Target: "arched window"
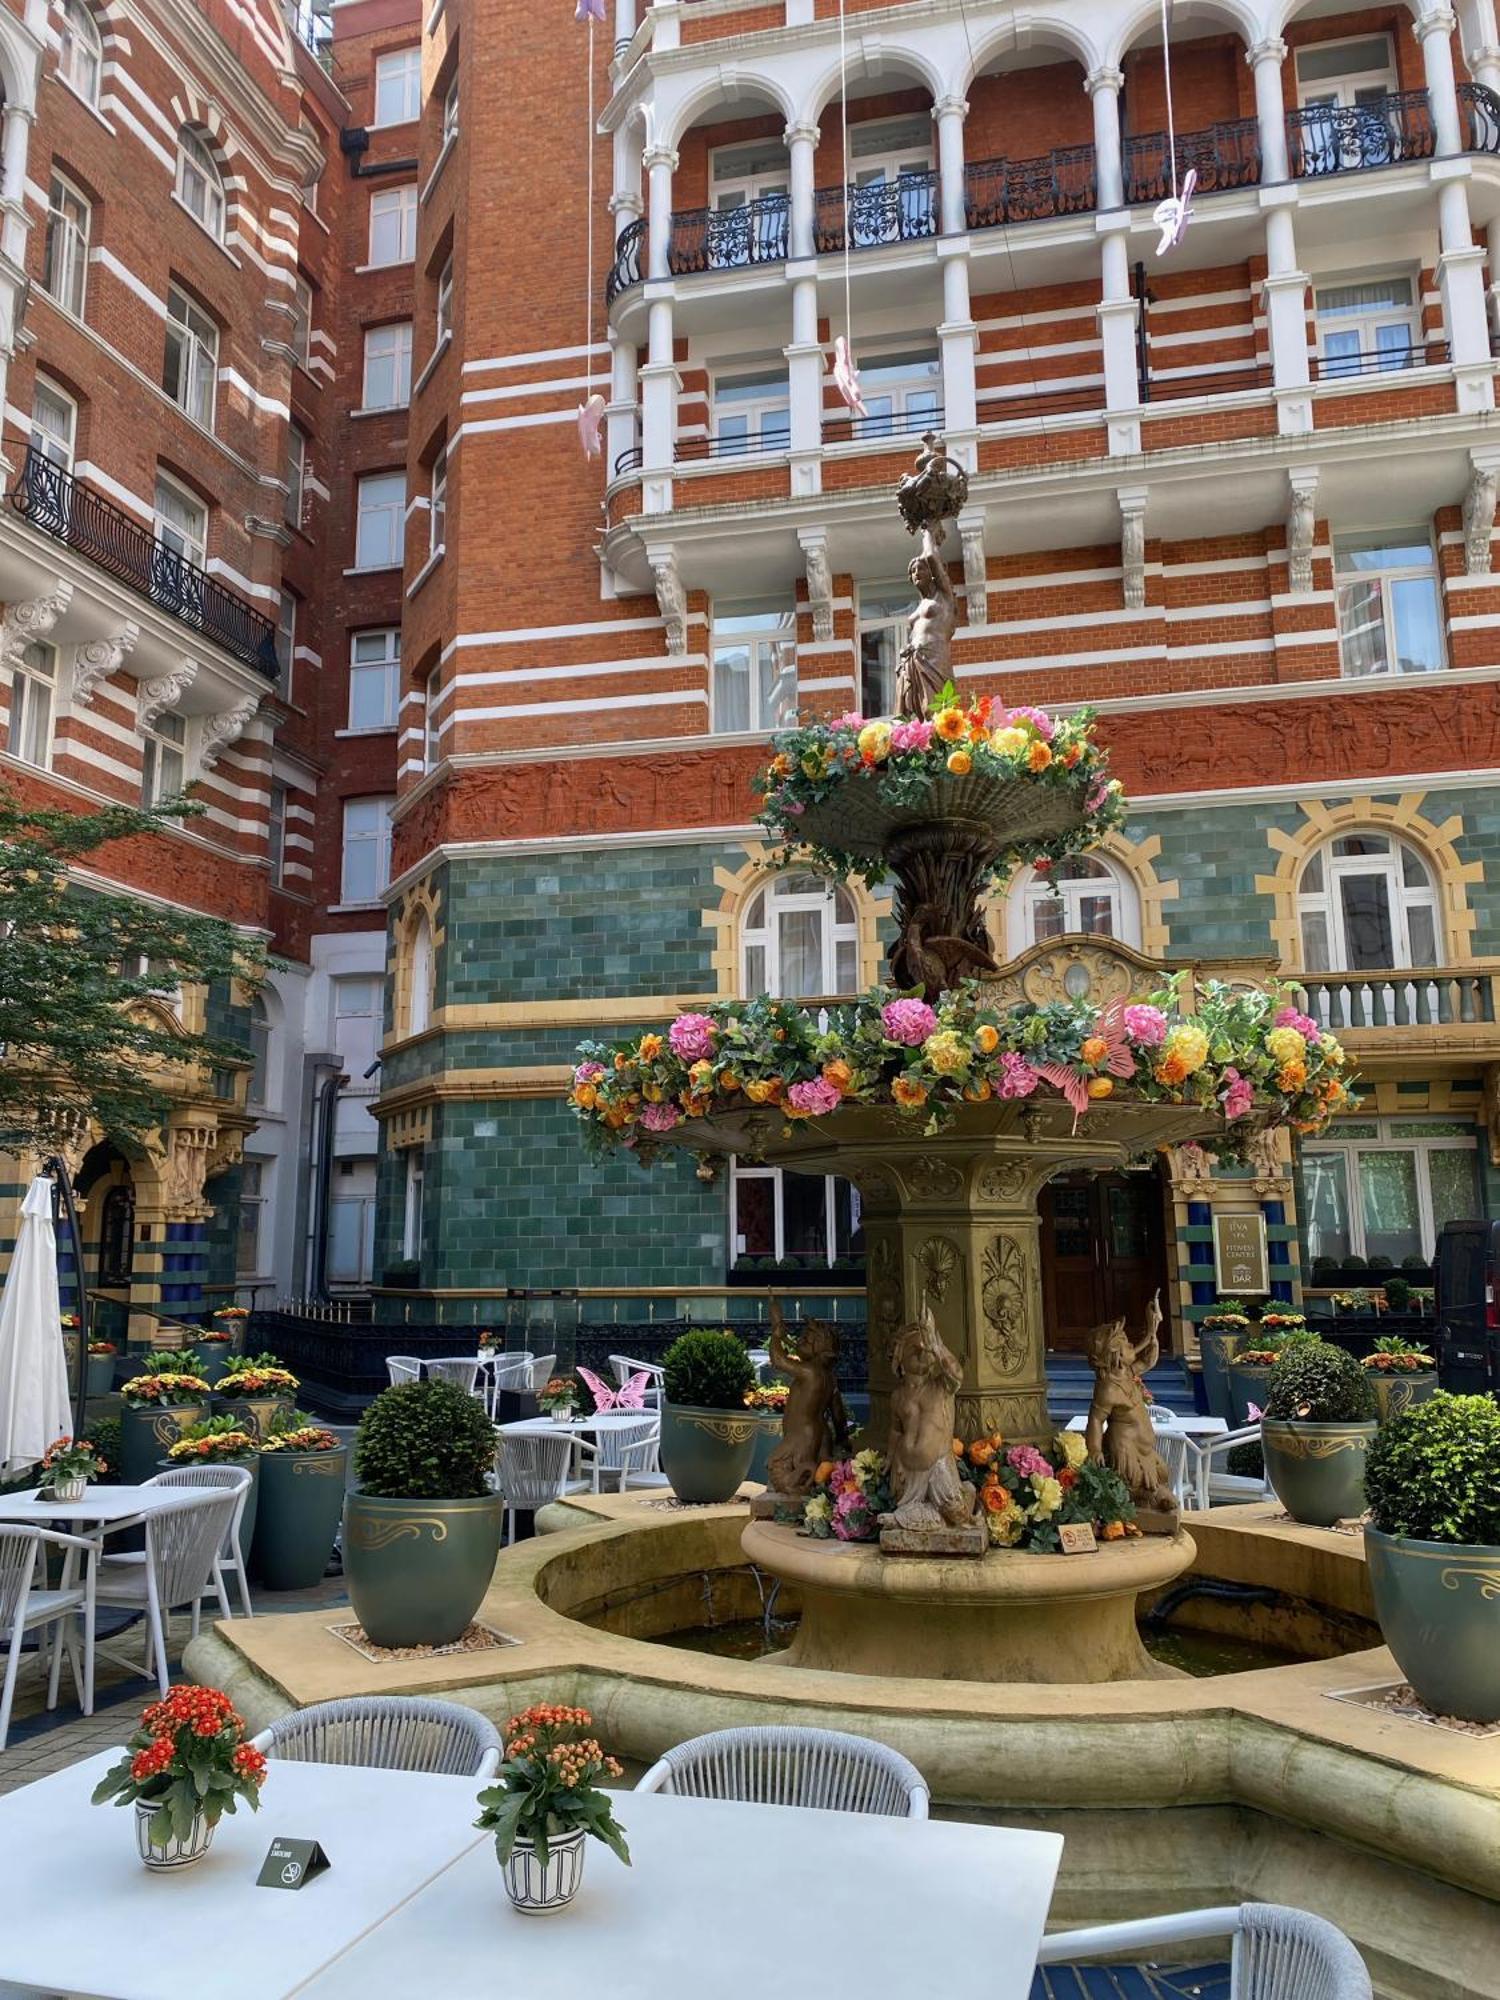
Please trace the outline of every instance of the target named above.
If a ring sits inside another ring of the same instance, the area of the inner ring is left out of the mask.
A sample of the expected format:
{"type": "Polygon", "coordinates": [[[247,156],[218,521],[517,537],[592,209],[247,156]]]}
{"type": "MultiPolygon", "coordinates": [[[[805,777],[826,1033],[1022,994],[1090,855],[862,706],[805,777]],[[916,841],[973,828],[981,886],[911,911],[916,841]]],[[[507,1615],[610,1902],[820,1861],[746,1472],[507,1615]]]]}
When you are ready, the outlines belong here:
{"type": "Polygon", "coordinates": [[[134,1238],[134,1189],[128,1182],[112,1186],[104,1197],[101,1213],[97,1282],[103,1287],[122,1288],[130,1285],[133,1268],[134,1238]]]}
{"type": "Polygon", "coordinates": [[[422,913],[417,918],[411,937],[409,969],[408,1033],[413,1035],[423,1032],[430,1023],[433,973],[432,927],[426,914],[422,913]]]}
{"type": "Polygon", "coordinates": [[[183,204],[215,239],[223,241],[225,221],[225,195],[218,165],[206,141],[197,131],[184,126],[179,132],[176,192],[183,204]]]}
{"type": "Polygon", "coordinates": [[[247,1086],[247,1103],[250,1107],[265,1108],[270,1102],[270,1063],[272,1031],[269,1013],[264,999],[258,994],[252,999],[250,1016],[249,1043],[252,1066],[247,1086]]]}
{"type": "Polygon", "coordinates": [[[1392,835],[1377,830],[1339,836],[1321,848],[1307,861],[1297,888],[1303,971],[1357,971],[1441,964],[1442,951],[1437,894],[1428,866],[1414,848],[1392,835]]]}
{"type": "Polygon", "coordinates": [[[1036,944],[1049,942],[1066,934],[1086,934],[1111,937],[1138,947],[1141,939],[1139,898],[1134,884],[1120,867],[1099,855],[1070,856],[1044,873],[1027,866],[1015,876],[1007,901],[1007,946],[1012,957],[1036,944]]]}
{"type": "Polygon", "coordinates": [[[854,993],[858,980],[858,941],[855,909],[848,891],[813,873],[796,871],[776,876],[751,898],[741,923],[741,985],[746,998],[767,995],[791,998],[854,993]]]}
{"type": "Polygon", "coordinates": [[[91,105],[97,108],[102,70],[102,37],[92,14],[82,0],[62,0],[58,75],[91,105]]]}

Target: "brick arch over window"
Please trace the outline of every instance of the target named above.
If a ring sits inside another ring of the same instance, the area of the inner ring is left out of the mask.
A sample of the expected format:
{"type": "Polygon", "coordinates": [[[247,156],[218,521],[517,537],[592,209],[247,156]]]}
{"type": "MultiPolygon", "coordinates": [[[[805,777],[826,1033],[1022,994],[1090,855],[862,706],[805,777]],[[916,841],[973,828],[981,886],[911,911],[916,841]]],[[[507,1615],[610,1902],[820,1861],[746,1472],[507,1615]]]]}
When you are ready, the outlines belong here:
{"type": "Polygon", "coordinates": [[[1409,844],[1426,865],[1436,889],[1445,963],[1464,964],[1473,961],[1472,935],[1479,918],[1468,902],[1468,887],[1485,879],[1482,860],[1464,861],[1457,844],[1465,829],[1461,815],[1453,814],[1439,824],[1421,815],[1425,794],[1415,793],[1380,802],[1365,795],[1333,807],[1318,801],[1302,801],[1304,824],[1293,833],[1272,827],[1266,839],[1277,859],[1273,873],[1256,876],[1256,891],[1273,899],[1272,940],[1286,969],[1301,970],[1301,938],[1298,897],[1304,871],[1316,852],[1340,835],[1379,830],[1409,844]]]}
{"type": "MultiPolygon", "coordinates": [[[[718,906],[701,910],[701,924],[713,934],[711,963],[717,997],[728,999],[740,997],[740,937],[746,912],[755,895],[779,875],[795,871],[778,864],[771,848],[759,841],[744,844],[745,863],[737,869],[715,866],[714,883],[721,893],[718,906]]],[[[853,880],[841,885],[853,904],[856,922],[857,982],[861,991],[879,982],[884,973],[883,948],[879,933],[880,920],[890,914],[890,898],[885,892],[872,893],[853,880]]]]}
{"type": "Polygon", "coordinates": [[[392,995],[392,1033],[398,1041],[433,1026],[437,955],[444,938],[441,895],[430,877],[406,892],[396,906],[393,928],[392,995]],[[421,973],[419,940],[425,926],[427,941],[426,976],[428,983],[426,1021],[413,1028],[414,973],[421,973]]]}

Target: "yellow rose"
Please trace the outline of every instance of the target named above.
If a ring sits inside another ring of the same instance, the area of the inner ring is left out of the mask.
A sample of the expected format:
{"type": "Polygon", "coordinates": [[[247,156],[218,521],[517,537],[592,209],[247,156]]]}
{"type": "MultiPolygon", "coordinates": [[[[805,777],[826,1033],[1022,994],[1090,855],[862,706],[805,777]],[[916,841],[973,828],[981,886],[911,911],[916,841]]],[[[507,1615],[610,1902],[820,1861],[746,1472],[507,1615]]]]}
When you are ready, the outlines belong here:
{"type": "Polygon", "coordinates": [[[969,1052],[963,1045],[957,1034],[950,1030],[941,1030],[927,1037],[923,1045],[923,1052],[933,1069],[941,1075],[952,1075],[967,1067],[970,1060],[969,1052]]]}
{"type": "Polygon", "coordinates": [[[1201,1068],[1208,1056],[1208,1036],[1200,1029],[1184,1022],[1171,1030],[1164,1046],[1164,1056],[1177,1059],[1174,1067],[1180,1065],[1183,1075],[1191,1074],[1201,1068]]]}
{"type": "Polygon", "coordinates": [[[1025,747],[1029,739],[1026,731],[1020,727],[1008,726],[995,730],[991,737],[991,747],[997,753],[1003,756],[1013,756],[1025,747]]]}
{"type": "Polygon", "coordinates": [[[966,750],[959,749],[952,752],[947,759],[947,769],[954,775],[967,775],[972,769],[972,755],[966,750]]]}
{"type": "Polygon", "coordinates": [[[1000,1512],[990,1512],[987,1516],[987,1525],[990,1544],[999,1547],[1014,1546],[1020,1539],[1027,1523],[1024,1514],[1012,1504],[1008,1509],[1000,1512]]]}
{"type": "Polygon", "coordinates": [[[859,733],[857,740],[861,755],[877,762],[885,761],[889,753],[891,729],[890,723],[885,721],[875,721],[867,724],[859,733]]]}
{"type": "Polygon", "coordinates": [[[774,1093],[776,1086],[774,1080],[754,1079],[744,1085],[745,1093],[752,1103],[760,1104],[769,1100],[774,1093]]]}
{"type": "Polygon", "coordinates": [[[999,1031],[994,1025],[984,1024],[977,1029],[975,1036],[976,1047],[983,1054],[992,1054],[999,1044],[999,1031]]]}
{"type": "Polygon", "coordinates": [[[1066,1431],[1058,1435],[1055,1455],[1060,1455],[1067,1466],[1075,1470],[1080,1469],[1087,1459],[1087,1448],[1085,1436],[1082,1432],[1066,1431]]]}
{"type": "Polygon", "coordinates": [[[1029,1482],[1036,1496],[1032,1511],[1035,1517],[1042,1519],[1049,1518],[1059,1510],[1063,1503],[1063,1490],[1060,1483],[1056,1478],[1040,1474],[1032,1474],[1029,1482]]]}
{"type": "Polygon", "coordinates": [[[1265,1039],[1269,1054],[1281,1065],[1305,1060],[1306,1044],[1302,1035],[1293,1027],[1274,1028],[1265,1039]]]}

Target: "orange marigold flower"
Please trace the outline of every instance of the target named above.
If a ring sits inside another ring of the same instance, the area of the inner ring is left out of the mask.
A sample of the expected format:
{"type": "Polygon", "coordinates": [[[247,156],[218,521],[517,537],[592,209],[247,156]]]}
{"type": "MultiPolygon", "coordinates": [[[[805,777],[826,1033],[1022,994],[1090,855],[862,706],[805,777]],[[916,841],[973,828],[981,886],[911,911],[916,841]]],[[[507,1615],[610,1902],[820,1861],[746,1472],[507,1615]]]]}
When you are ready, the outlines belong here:
{"type": "Polygon", "coordinates": [[[1090,1036],[1083,1041],[1080,1052],[1082,1062],[1087,1066],[1096,1068],[1107,1059],[1110,1047],[1102,1036],[1090,1036]]]}
{"type": "Polygon", "coordinates": [[[853,1085],[854,1077],[852,1067],[843,1058],[837,1058],[823,1066],[821,1074],[824,1080],[832,1084],[842,1092],[847,1092],[853,1085]]]}
{"type": "Polygon", "coordinates": [[[1078,763],[1084,754],[1083,747],[1080,743],[1075,742],[1068,745],[1061,753],[1061,760],[1065,767],[1071,769],[1078,763]]]}
{"type": "Polygon", "coordinates": [[[939,711],[933,719],[934,732],[944,742],[959,742],[967,732],[967,719],[962,710],[955,707],[948,707],[939,711]]]}
{"type": "Polygon", "coordinates": [[[920,1108],[927,1102],[928,1094],[926,1087],[919,1082],[899,1075],[893,1080],[891,1089],[894,1102],[903,1108],[910,1109],[920,1108]]]}
{"type": "Polygon", "coordinates": [[[1153,1072],[1156,1081],[1164,1085],[1171,1086],[1182,1082],[1188,1074],[1187,1063],[1180,1053],[1173,1051],[1163,1056],[1162,1060],[1157,1064],[1153,1072]]]}
{"type": "Polygon", "coordinates": [[[637,1054],[639,1061],[653,1061],[661,1054],[664,1044],[661,1034],[649,1033],[642,1037],[638,1045],[637,1054]]]}
{"type": "Polygon", "coordinates": [[[1054,759],[1050,746],[1046,743],[1038,740],[1032,743],[1027,754],[1028,767],[1034,772],[1040,772],[1046,769],[1054,759]]]}

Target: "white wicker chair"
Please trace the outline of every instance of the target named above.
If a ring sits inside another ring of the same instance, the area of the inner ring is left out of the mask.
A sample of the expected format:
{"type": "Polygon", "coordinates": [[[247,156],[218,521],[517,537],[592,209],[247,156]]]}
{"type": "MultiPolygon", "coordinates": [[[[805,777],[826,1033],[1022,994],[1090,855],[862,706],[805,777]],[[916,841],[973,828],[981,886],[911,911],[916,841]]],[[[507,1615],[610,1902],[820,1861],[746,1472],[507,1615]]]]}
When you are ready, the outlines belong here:
{"type": "Polygon", "coordinates": [[[661,1365],[618,1354],[611,1354],[608,1359],[618,1385],[623,1388],[635,1375],[644,1374],[649,1378],[645,1392],[646,1406],[658,1412],[661,1406],[664,1371],[661,1365]]]}
{"type": "Polygon", "coordinates": [[[539,1394],[554,1374],[557,1357],[555,1352],[533,1358],[530,1366],[529,1381],[519,1385],[524,1391],[528,1389],[533,1394],[539,1394]]]}
{"type": "Polygon", "coordinates": [[[762,1726],[716,1731],[671,1748],[641,1779],[636,1790],[757,1803],[770,1803],[921,1819],[928,1818],[930,1792],[917,1769],[904,1757],[879,1742],[841,1732],[792,1727],[762,1726]]]}
{"type": "Polygon", "coordinates": [[[1202,1483],[1202,1455],[1196,1442],[1183,1431],[1162,1427],[1154,1430],[1154,1442],[1158,1453],[1167,1466],[1173,1493],[1180,1507],[1195,1508],[1199,1506],[1202,1483]]]}
{"type": "Polygon", "coordinates": [[[420,1379],[423,1364],[418,1356],[389,1355],[385,1357],[390,1386],[420,1379]]]}
{"type": "Polygon", "coordinates": [[[17,1676],[26,1634],[37,1631],[44,1661],[49,1637],[52,1647],[47,1698],[48,1709],[56,1707],[62,1656],[66,1650],[83,1714],[93,1714],[94,1602],[92,1561],[86,1561],[84,1584],[71,1581],[76,1552],[91,1558],[96,1551],[93,1542],[68,1534],[22,1526],[0,1528],[0,1631],[7,1639],[7,1655],[3,1682],[0,1686],[0,1752],[7,1740],[17,1676]],[[46,1546],[64,1546],[69,1552],[60,1589],[53,1589],[36,1587],[37,1573],[46,1546]],[[84,1655],[82,1673],[69,1624],[75,1612],[83,1617],[84,1655]]]}
{"type": "Polygon", "coordinates": [[[144,1673],[149,1679],[154,1670],[163,1699],[170,1685],[165,1623],[172,1609],[191,1605],[193,1637],[198,1633],[202,1596],[215,1590],[224,1619],[232,1617],[218,1558],[243,1497],[229,1490],[196,1493],[170,1509],[146,1517],[144,1560],[108,1555],[96,1564],[96,1604],[128,1609],[143,1615],[146,1635],[144,1673]]]}
{"type": "Polygon", "coordinates": [[[1251,1502],[1270,1497],[1270,1486],[1264,1476],[1233,1474],[1216,1466],[1218,1461],[1227,1460],[1228,1454],[1239,1445],[1261,1442],[1261,1430],[1258,1422],[1229,1431],[1224,1435],[1207,1441],[1200,1453],[1200,1506],[1206,1509],[1216,1502],[1225,1504],[1251,1502]]]}
{"type": "Polygon", "coordinates": [[[476,1357],[449,1357],[430,1359],[425,1363],[428,1378],[446,1382],[470,1395],[476,1395],[476,1379],[481,1365],[476,1357]]]}
{"type": "Polygon", "coordinates": [[[517,1512],[536,1510],[560,1498],[567,1486],[572,1468],[575,1441],[572,1433],[563,1429],[554,1434],[501,1431],[496,1460],[496,1484],[504,1502],[507,1545],[514,1542],[517,1512]]]}
{"type": "Polygon", "coordinates": [[[242,1522],[253,1475],[243,1466],[219,1465],[188,1465],[164,1470],[146,1481],[146,1485],[187,1486],[233,1491],[239,1495],[239,1501],[230,1530],[221,1549],[217,1566],[220,1572],[228,1568],[235,1573],[245,1617],[253,1617],[246,1567],[241,1547],[242,1522]]]}
{"type": "Polygon", "coordinates": [[[483,1382],[487,1413],[494,1422],[497,1416],[499,1395],[502,1390],[523,1391],[529,1389],[531,1365],[534,1357],[529,1349],[512,1352],[497,1352],[483,1364],[483,1382]]]}
{"type": "Polygon", "coordinates": [[[1125,1952],[1149,1953],[1151,1963],[1160,1962],[1164,1948],[1228,1936],[1233,1937],[1230,2000],[1373,2000],[1370,1978],[1356,1948],[1334,1925],[1309,1913],[1281,1906],[1247,1903],[1048,1935],[1042,1942],[1039,1966],[1068,1965],[1125,1952]]]}
{"type": "Polygon", "coordinates": [[[351,1698],[321,1703],[282,1716],[252,1740],[267,1758],[489,1779],[498,1771],[503,1748],[499,1734],[489,1719],[460,1704],[409,1696],[351,1698]]]}
{"type": "Polygon", "coordinates": [[[579,1441],[581,1469],[590,1476],[593,1491],[600,1492],[607,1481],[613,1480],[618,1490],[623,1492],[629,1476],[654,1472],[660,1437],[660,1418],[654,1414],[646,1414],[637,1423],[601,1425],[591,1438],[586,1436],[579,1441]]]}

